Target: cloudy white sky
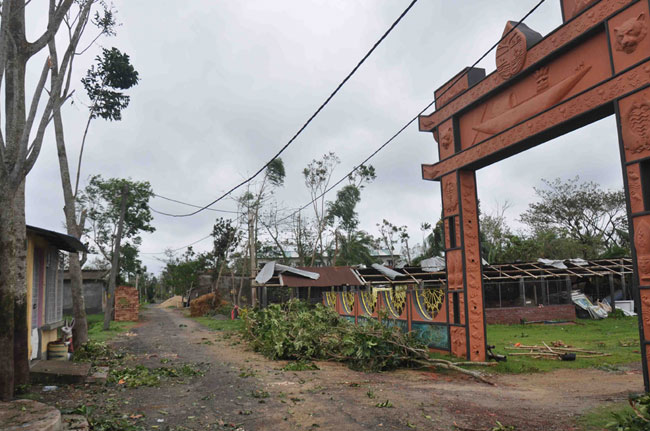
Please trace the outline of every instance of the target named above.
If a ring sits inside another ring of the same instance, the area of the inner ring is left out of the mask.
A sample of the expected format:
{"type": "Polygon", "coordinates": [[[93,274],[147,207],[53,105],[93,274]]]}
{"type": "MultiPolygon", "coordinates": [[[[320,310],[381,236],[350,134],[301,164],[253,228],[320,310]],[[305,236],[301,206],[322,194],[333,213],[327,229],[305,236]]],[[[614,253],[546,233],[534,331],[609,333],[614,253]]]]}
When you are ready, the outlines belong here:
{"type": "MultiPolygon", "coordinates": [[[[75,64],[80,79],[100,47],[116,47],[129,53],[142,81],[130,93],[132,100],[121,122],[110,123],[98,120],[92,124],[82,166],[82,179],[94,174],[149,181],[158,194],[203,206],[263,165],[296,131],[404,9],[409,0],[274,0],[194,0],[175,2],[115,0],[121,26],[116,37],[104,39],[75,64]]],[[[310,201],[300,172],[311,160],[333,150],[342,160],[334,176],[343,176],[432,100],[434,90],[474,61],[501,36],[506,20],[519,20],[538,0],[420,0],[366,63],[283,156],[287,172],[286,185],[275,194],[282,205],[293,208],[310,201]]],[[[578,175],[612,189],[623,187],[614,118],[608,118],[478,172],[479,196],[486,213],[507,200],[513,205],[507,214],[513,223],[535,197],[533,187],[541,185],[540,179],[578,175]]],[[[420,133],[415,123],[371,162],[377,169],[377,180],[364,190],[359,210],[362,228],[376,235],[375,224],[383,219],[409,226],[412,238],[421,239],[420,222],[438,220],[441,206],[439,184],[421,180],[420,164],[437,161],[437,149],[431,134],[420,133]]],[[[36,166],[27,178],[27,223],[63,231],[63,205],[54,140],[49,135],[36,166]]],[[[155,215],[156,233],[144,235],[141,252],[157,252],[186,245],[208,234],[217,213],[206,211],[192,217],[178,219],[155,215]]],[[[525,23],[544,35],[561,24],[559,0],[547,0],[525,23]]],[[[78,103],[64,110],[70,154],[76,158],[86,114],[84,106],[78,103]]],[[[162,211],[184,214],[189,208],[155,198],[151,206],[162,211]]],[[[150,271],[158,272],[162,265],[153,254],[141,256],[150,271]]],[[[34,20],[46,12],[43,5],[31,4],[34,20]]],[[[494,71],[494,53],[478,66],[494,71]]],[[[236,204],[228,199],[214,207],[233,210],[236,204]]],[[[198,251],[209,248],[209,240],[194,246],[198,251]]],[[[83,90],[78,83],[78,101],[83,101],[83,90]]]]}

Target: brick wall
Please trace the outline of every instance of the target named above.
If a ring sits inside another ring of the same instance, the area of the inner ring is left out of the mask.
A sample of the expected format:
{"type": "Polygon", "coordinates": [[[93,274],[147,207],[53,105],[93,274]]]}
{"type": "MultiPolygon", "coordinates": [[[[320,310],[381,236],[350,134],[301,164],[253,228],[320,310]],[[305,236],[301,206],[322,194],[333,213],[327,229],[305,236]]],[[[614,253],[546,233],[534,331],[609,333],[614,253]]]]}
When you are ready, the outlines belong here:
{"type": "Polygon", "coordinates": [[[117,286],[115,293],[115,321],[138,321],[138,312],[139,306],[138,293],[135,287],[123,286],[117,286]]]}
{"type": "Polygon", "coordinates": [[[564,305],[552,305],[541,307],[519,307],[493,308],[485,309],[486,323],[491,324],[499,323],[500,324],[520,324],[522,319],[529,321],[560,320],[568,320],[572,321],[576,319],[575,306],[572,304],[566,304],[564,305]]]}

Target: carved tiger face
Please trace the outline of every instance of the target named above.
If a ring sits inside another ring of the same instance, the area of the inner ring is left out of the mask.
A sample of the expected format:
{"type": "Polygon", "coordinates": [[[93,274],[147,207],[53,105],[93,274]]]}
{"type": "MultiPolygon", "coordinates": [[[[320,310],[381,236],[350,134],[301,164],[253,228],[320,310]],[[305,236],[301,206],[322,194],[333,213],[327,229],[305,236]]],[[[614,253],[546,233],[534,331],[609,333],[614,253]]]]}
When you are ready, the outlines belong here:
{"type": "Polygon", "coordinates": [[[614,29],[616,40],[616,50],[625,52],[625,53],[629,54],[635,51],[640,41],[644,39],[647,33],[646,18],[644,13],[641,13],[638,17],[627,20],[618,27],[614,29]]]}

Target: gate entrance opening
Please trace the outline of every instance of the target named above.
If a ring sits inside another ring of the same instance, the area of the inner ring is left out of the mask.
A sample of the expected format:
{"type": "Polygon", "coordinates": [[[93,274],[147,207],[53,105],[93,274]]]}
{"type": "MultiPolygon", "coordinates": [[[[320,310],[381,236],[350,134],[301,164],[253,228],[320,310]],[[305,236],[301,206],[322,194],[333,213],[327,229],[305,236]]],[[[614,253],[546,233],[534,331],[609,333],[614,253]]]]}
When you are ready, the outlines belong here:
{"type": "Polygon", "coordinates": [[[445,231],[447,286],[447,309],[459,311],[449,332],[451,353],[475,361],[484,361],[486,356],[486,339],[475,171],[610,115],[616,116],[635,274],[633,278],[639,322],[645,388],[649,391],[650,323],[650,60],[650,0],[561,0],[564,24],[545,37],[524,25],[508,22],[496,53],[497,70],[486,77],[484,69],[467,68],[436,91],[436,112],[419,117],[419,130],[432,133],[438,144],[440,162],[422,165],[422,179],[440,181],[445,231]]]}

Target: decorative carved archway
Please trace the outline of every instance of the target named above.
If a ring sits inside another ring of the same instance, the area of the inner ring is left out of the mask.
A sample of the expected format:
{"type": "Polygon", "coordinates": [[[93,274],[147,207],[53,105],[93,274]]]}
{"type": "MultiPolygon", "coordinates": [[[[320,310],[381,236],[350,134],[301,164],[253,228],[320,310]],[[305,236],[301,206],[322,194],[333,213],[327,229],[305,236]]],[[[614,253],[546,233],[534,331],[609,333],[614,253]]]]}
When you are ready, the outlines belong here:
{"type": "Polygon", "coordinates": [[[650,323],[650,60],[650,0],[561,0],[563,24],[545,37],[522,24],[511,30],[517,23],[507,22],[504,34],[510,31],[496,49],[497,70],[486,77],[484,69],[465,69],[436,91],[435,113],[419,116],[420,131],[431,132],[438,143],[440,162],[422,165],[422,179],[440,181],[444,218],[449,310],[457,310],[460,316],[450,316],[451,353],[475,361],[485,360],[486,344],[475,171],[612,114],[616,114],[633,254],[644,377],[645,387],[649,391],[650,323]]]}

